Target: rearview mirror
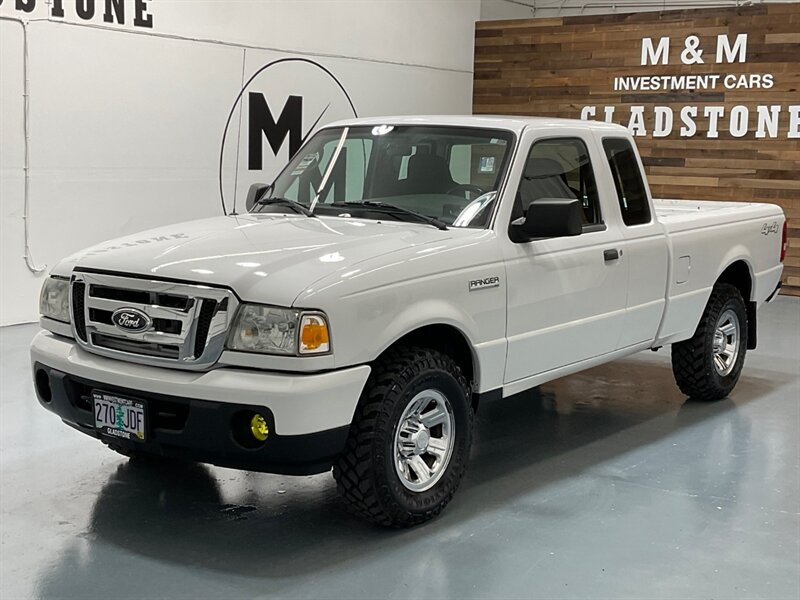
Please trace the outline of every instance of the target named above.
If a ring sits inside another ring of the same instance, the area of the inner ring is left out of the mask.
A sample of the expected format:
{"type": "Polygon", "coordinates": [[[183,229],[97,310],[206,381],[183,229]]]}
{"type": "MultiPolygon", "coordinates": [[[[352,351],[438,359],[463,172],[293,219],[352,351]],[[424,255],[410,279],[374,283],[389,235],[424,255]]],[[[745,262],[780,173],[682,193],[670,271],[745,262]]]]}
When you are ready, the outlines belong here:
{"type": "Polygon", "coordinates": [[[260,198],[270,189],[271,185],[260,183],[255,183],[250,186],[247,194],[245,204],[246,209],[249,213],[260,198]]]}
{"type": "Polygon", "coordinates": [[[583,211],[580,201],[576,199],[552,198],[547,198],[534,201],[528,207],[524,220],[520,219],[512,223],[511,231],[514,242],[523,242],[539,238],[551,238],[581,235],[583,227],[583,211]]]}
{"type": "Polygon", "coordinates": [[[385,153],[389,156],[396,157],[411,156],[414,150],[411,144],[406,142],[399,141],[395,141],[386,146],[385,153]]]}

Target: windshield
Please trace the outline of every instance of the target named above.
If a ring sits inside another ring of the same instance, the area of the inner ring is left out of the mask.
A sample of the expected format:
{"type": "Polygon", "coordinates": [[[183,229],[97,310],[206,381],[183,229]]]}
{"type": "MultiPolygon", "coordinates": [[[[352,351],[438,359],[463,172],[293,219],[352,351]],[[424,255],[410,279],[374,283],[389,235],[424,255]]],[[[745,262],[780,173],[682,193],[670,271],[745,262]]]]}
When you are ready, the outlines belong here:
{"type": "MultiPolygon", "coordinates": [[[[513,141],[512,132],[474,128],[383,125],[322,129],[295,155],[263,197],[292,200],[314,210],[315,215],[419,221],[412,211],[450,226],[463,227],[486,227],[491,217],[497,190],[506,170],[513,141]]],[[[253,211],[287,210],[278,204],[262,202],[253,211]]]]}

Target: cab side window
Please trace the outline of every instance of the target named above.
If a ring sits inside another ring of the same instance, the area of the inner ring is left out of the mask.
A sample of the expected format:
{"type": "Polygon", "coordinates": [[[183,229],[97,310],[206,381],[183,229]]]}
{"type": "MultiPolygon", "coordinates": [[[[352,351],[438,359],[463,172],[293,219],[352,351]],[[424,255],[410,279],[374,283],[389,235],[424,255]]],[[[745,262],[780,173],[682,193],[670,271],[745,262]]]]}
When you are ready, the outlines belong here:
{"type": "Polygon", "coordinates": [[[603,146],[615,186],[624,223],[628,226],[650,223],[651,219],[649,203],[646,190],[634,151],[629,141],[623,138],[604,138],[603,146]]]}
{"type": "Polygon", "coordinates": [[[529,206],[536,201],[554,198],[579,200],[583,209],[584,228],[592,230],[594,226],[603,224],[597,188],[587,149],[583,141],[577,138],[544,139],[533,144],[527,158],[525,170],[517,193],[512,214],[512,221],[524,216],[529,206]]]}

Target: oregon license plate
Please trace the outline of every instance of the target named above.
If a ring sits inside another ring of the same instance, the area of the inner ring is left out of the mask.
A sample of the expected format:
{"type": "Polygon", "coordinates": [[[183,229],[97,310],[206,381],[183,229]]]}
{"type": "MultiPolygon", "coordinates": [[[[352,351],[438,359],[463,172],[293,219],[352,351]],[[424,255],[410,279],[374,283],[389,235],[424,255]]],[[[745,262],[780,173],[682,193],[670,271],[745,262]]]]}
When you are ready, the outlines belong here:
{"type": "Polygon", "coordinates": [[[92,392],[95,423],[95,427],[102,435],[135,441],[145,441],[146,435],[146,405],[141,401],[123,397],[109,393],[95,390],[92,392]]]}

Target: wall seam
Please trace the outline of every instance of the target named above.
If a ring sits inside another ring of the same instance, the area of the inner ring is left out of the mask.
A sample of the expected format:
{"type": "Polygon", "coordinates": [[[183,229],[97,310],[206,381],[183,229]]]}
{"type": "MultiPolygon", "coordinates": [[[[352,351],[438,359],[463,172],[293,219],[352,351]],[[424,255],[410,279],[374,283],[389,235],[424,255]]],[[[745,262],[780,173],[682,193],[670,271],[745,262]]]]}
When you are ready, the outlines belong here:
{"type": "Polygon", "coordinates": [[[37,266],[32,256],[30,245],[30,229],[29,225],[30,219],[29,211],[30,205],[30,119],[28,42],[28,21],[14,17],[0,16],[0,20],[17,23],[22,27],[23,41],[23,151],[23,217],[24,252],[23,257],[27,268],[34,274],[39,274],[47,270],[47,265],[37,266]]]}
{"type": "MultiPolygon", "coordinates": [[[[45,22],[60,25],[114,32],[116,33],[185,41],[190,41],[234,48],[269,51],[283,54],[359,61],[397,66],[422,68],[437,71],[467,74],[473,74],[473,69],[460,69],[417,63],[365,57],[361,57],[332,53],[304,51],[275,47],[253,45],[236,42],[227,42],[219,39],[187,36],[174,34],[116,28],[99,24],[85,23],[76,23],[48,18],[29,19],[27,23],[45,22]]],[[[12,20],[15,20],[9,17],[3,17],[12,20]]]]}

